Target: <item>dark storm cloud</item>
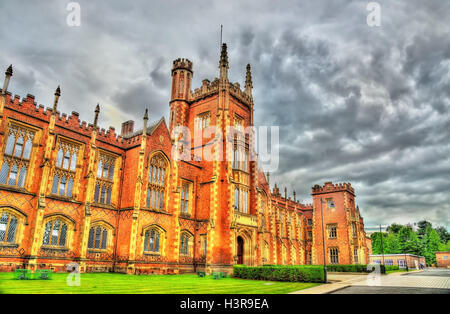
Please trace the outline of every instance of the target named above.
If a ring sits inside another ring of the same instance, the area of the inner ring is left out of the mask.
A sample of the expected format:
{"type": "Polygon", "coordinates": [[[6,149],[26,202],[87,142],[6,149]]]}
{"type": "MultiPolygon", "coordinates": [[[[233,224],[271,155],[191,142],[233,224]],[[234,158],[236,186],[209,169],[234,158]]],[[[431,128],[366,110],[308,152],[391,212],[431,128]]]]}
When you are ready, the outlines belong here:
{"type": "Polygon", "coordinates": [[[105,128],[110,124],[119,129],[121,122],[133,118],[139,128],[144,110],[148,107],[152,121],[168,113],[171,60],[185,56],[194,62],[194,89],[200,85],[203,78],[214,79],[218,74],[220,24],[224,25],[223,40],[228,43],[231,81],[244,84],[246,63],[252,64],[255,107],[255,122],[260,125],[280,125],[280,167],[271,177],[271,182],[296,190],[298,198],[309,201],[310,186],[328,181],[350,181],[355,186],[360,207],[367,225],[413,222],[423,218],[449,226],[450,198],[450,28],[448,24],[450,3],[446,1],[381,1],[381,27],[369,27],[366,23],[368,1],[269,1],[247,2],[163,1],[159,2],[137,1],[79,1],[82,10],[81,27],[67,27],[66,22],[66,2],[54,0],[32,4],[9,1],[0,3],[0,12],[9,18],[0,20],[0,36],[5,44],[0,52],[0,66],[6,67],[12,62],[16,68],[9,90],[20,95],[34,94],[37,101],[47,106],[52,103],[53,91],[59,83],[63,91],[60,110],[64,112],[79,111],[81,118],[90,121],[95,103],[100,102],[102,123],[105,128]]]}

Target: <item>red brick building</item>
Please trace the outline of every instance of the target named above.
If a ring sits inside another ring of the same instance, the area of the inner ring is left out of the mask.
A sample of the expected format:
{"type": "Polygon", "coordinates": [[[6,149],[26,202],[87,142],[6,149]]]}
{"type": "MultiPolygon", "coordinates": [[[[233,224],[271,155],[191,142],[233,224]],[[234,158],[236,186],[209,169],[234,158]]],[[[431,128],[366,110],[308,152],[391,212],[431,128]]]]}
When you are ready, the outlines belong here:
{"type": "Polygon", "coordinates": [[[57,107],[61,92],[58,86],[52,108],[37,106],[31,94],[22,99],[7,92],[13,67],[7,69],[0,106],[0,270],[7,271],[19,267],[65,270],[68,263],[77,262],[83,271],[109,271],[133,273],[170,273],[223,270],[230,271],[232,264],[241,263],[249,265],[322,263],[320,197],[336,207],[324,207],[324,222],[327,228],[336,226],[337,236],[325,239],[331,263],[367,263],[363,221],[354,202],[355,194],[350,184],[315,186],[313,190],[314,205],[306,205],[288,197],[286,188],[282,196],[277,186],[270,190],[267,174],[259,172],[251,137],[204,136],[199,143],[176,132],[177,127],[183,126],[193,133],[207,130],[209,126],[215,126],[226,135],[228,126],[234,126],[238,131],[253,125],[252,77],[248,64],[244,90],[236,83],[229,82],[227,48],[223,45],[219,63],[220,76],[212,81],[204,80],[200,88],[191,91],[193,64],[185,58],[173,61],[169,124],[162,118],[149,126],[147,110],[143,119],[143,129],[135,131],[133,120],[123,123],[120,135],[111,127],[107,130],[100,128],[101,115],[99,106],[95,107],[93,123],[80,122],[77,111],[69,115],[59,113],[57,107]],[[215,157],[211,162],[202,157],[206,148],[215,157]],[[236,158],[220,158],[231,152],[236,158]],[[192,145],[189,150],[182,150],[189,141],[192,145]],[[186,154],[192,158],[180,158],[186,154]]]}
{"type": "Polygon", "coordinates": [[[436,252],[436,261],[437,267],[439,267],[450,268],[450,252],[436,252]]]}

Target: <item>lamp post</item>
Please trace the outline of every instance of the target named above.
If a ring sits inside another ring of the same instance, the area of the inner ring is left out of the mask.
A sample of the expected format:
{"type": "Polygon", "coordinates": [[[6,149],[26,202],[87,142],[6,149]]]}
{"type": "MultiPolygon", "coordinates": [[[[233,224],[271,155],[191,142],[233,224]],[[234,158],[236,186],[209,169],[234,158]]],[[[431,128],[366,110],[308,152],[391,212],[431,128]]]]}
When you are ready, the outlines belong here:
{"type": "Polygon", "coordinates": [[[326,259],[325,240],[324,231],[323,212],[323,200],[321,196],[320,200],[321,216],[322,229],[323,243],[323,256],[324,274],[324,283],[327,283],[327,274],[326,263],[326,259]]]}
{"type": "Polygon", "coordinates": [[[382,256],[382,265],[386,264],[385,263],[384,256],[383,241],[383,237],[382,232],[381,225],[379,225],[380,231],[381,246],[382,256]]]}

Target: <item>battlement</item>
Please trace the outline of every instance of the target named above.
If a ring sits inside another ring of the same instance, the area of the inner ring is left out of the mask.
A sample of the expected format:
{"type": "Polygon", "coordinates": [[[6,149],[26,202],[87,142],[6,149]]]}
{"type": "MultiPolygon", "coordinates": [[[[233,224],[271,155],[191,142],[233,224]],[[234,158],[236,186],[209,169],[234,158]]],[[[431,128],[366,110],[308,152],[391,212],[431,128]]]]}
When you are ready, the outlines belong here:
{"type": "Polygon", "coordinates": [[[193,93],[192,91],[191,93],[191,97],[193,101],[196,101],[205,98],[214,94],[218,92],[219,88],[219,79],[217,78],[211,82],[207,79],[202,80],[202,85],[200,88],[196,88],[193,93]]]}
{"type": "MultiPolygon", "coordinates": [[[[50,123],[50,118],[52,114],[52,108],[45,108],[42,104],[38,105],[36,104],[34,95],[29,94],[21,100],[19,95],[12,96],[11,92],[6,92],[6,96],[5,107],[12,110],[16,111],[46,123],[50,123]]],[[[71,131],[75,133],[90,137],[94,129],[94,125],[85,121],[81,121],[79,118],[79,112],[73,111],[70,115],[56,111],[55,114],[55,125],[71,131]]],[[[97,139],[110,144],[124,148],[140,140],[143,131],[135,132],[125,137],[117,134],[114,127],[111,126],[107,129],[101,128],[97,128],[97,139]]]]}
{"type": "Polygon", "coordinates": [[[239,83],[234,83],[233,85],[231,82],[229,86],[230,94],[242,102],[250,107],[250,106],[252,102],[252,97],[243,91],[241,90],[240,85],[239,83]]]}
{"type": "Polygon", "coordinates": [[[331,182],[325,182],[324,186],[321,186],[317,184],[312,187],[312,193],[313,195],[318,194],[328,193],[339,192],[345,191],[355,195],[354,189],[351,185],[351,183],[340,183],[334,184],[331,182]]]}
{"type": "Polygon", "coordinates": [[[185,58],[179,58],[173,61],[173,63],[172,72],[179,69],[183,69],[187,70],[191,72],[193,71],[193,64],[189,59],[185,58]]]}

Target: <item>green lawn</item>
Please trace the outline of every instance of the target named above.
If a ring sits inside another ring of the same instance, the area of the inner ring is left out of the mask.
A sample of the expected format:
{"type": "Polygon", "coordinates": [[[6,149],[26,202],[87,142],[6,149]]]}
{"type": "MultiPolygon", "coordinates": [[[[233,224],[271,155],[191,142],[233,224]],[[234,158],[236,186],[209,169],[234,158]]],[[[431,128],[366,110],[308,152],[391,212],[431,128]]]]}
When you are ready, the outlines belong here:
{"type": "Polygon", "coordinates": [[[398,269],[400,270],[392,270],[386,271],[386,274],[394,273],[399,272],[406,272],[406,270],[402,269],[398,269]]]}
{"type": "Polygon", "coordinates": [[[55,273],[52,280],[13,280],[13,273],[0,273],[0,293],[12,294],[21,293],[42,293],[53,294],[62,293],[66,294],[77,293],[95,294],[96,293],[130,293],[169,294],[224,294],[228,293],[233,294],[283,294],[320,285],[316,283],[307,283],[275,282],[248,280],[233,278],[225,278],[216,280],[209,276],[201,278],[191,274],[181,275],[127,275],[123,274],[93,273],[81,274],[81,286],[67,286],[66,279],[69,274],[61,273],[55,273]]]}

